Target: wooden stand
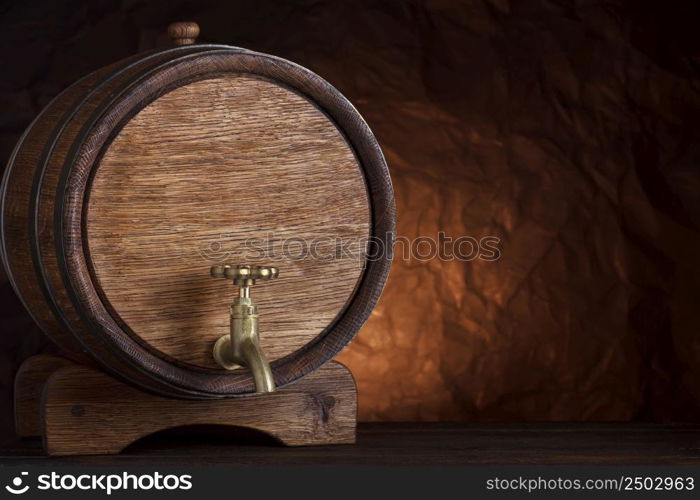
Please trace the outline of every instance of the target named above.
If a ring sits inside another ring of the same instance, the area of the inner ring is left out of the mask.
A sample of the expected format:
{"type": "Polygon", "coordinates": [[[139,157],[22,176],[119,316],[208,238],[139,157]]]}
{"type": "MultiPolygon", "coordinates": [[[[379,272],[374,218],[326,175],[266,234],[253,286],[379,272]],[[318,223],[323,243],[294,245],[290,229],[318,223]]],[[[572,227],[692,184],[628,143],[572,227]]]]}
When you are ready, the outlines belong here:
{"type": "Polygon", "coordinates": [[[17,433],[23,437],[42,436],[47,455],[78,455],[117,454],[130,444],[142,437],[164,429],[196,424],[234,426],[255,429],[274,437],[286,446],[350,444],[355,442],[356,418],[356,388],[354,380],[348,369],[338,362],[331,362],[292,385],[270,394],[215,400],[183,400],[156,396],[125,384],[97,370],[79,365],[59,356],[42,355],[29,358],[21,367],[15,379],[15,413],[17,433]]]}

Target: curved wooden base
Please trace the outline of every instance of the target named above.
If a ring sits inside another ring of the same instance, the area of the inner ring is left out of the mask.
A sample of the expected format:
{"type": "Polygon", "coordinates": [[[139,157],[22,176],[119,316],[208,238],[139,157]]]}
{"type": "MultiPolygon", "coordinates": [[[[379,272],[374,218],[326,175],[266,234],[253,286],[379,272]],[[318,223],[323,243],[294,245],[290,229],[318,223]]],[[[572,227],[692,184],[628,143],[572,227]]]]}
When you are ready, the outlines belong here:
{"type": "Polygon", "coordinates": [[[15,394],[17,431],[22,437],[42,435],[46,453],[50,455],[77,455],[116,454],[138,439],[158,431],[176,427],[201,424],[246,427],[269,434],[287,446],[350,444],[355,442],[356,414],[356,386],[351,373],[340,363],[332,362],[289,387],[281,389],[274,393],[231,399],[193,401],[166,398],[147,393],[123,383],[99,371],[79,365],[60,357],[43,355],[31,358],[22,365],[15,381],[15,394]]]}

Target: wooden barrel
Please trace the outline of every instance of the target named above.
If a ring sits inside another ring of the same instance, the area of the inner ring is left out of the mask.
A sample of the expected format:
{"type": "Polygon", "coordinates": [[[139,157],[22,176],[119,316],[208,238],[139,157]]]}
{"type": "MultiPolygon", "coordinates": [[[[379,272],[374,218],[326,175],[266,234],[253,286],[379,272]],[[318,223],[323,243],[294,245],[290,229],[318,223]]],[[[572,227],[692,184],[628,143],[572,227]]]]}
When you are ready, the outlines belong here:
{"type": "Polygon", "coordinates": [[[216,45],[183,45],[171,49],[138,55],[86,76],[54,99],[24,133],[9,162],[2,185],[2,257],[11,283],[39,326],[74,359],[98,364],[111,373],[151,391],[176,397],[205,398],[242,395],[255,391],[251,372],[244,368],[227,372],[212,358],[212,345],[229,331],[229,309],[235,290],[230,284],[209,277],[210,266],[220,263],[274,265],[280,269],[279,279],[253,287],[259,311],[261,346],[271,364],[276,386],[290,384],[334,357],[356,334],[378,300],[390,267],[395,220],[394,200],[389,173],[377,142],[358,112],[335,88],[313,73],[287,60],[238,48],[216,45]]]}

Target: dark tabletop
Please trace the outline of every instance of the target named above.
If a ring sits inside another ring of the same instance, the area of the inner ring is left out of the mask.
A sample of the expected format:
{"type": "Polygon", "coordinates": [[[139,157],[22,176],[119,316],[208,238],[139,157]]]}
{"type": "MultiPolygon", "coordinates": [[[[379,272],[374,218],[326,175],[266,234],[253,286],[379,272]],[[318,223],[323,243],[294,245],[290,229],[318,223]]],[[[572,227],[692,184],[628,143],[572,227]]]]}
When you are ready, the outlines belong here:
{"type": "Polygon", "coordinates": [[[675,464],[700,465],[700,425],[595,424],[358,424],[357,445],[286,448],[257,435],[209,429],[161,433],[139,441],[117,456],[45,458],[38,439],[23,440],[9,439],[0,449],[0,465],[35,463],[68,464],[86,463],[97,464],[167,464],[171,465],[198,464],[268,464],[291,465],[334,464],[391,465],[507,464],[675,464]]]}

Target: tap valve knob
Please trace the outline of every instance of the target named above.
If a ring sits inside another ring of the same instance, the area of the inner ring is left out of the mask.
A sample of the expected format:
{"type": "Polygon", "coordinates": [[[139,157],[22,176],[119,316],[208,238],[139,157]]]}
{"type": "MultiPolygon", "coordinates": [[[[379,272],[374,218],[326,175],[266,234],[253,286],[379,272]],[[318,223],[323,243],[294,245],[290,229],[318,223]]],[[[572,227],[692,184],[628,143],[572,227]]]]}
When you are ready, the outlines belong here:
{"type": "Polygon", "coordinates": [[[229,265],[217,265],[211,267],[210,272],[211,276],[217,278],[222,278],[232,280],[235,285],[247,287],[254,285],[257,280],[267,280],[276,279],[279,275],[279,268],[270,266],[262,266],[240,265],[235,266],[229,265]]]}

